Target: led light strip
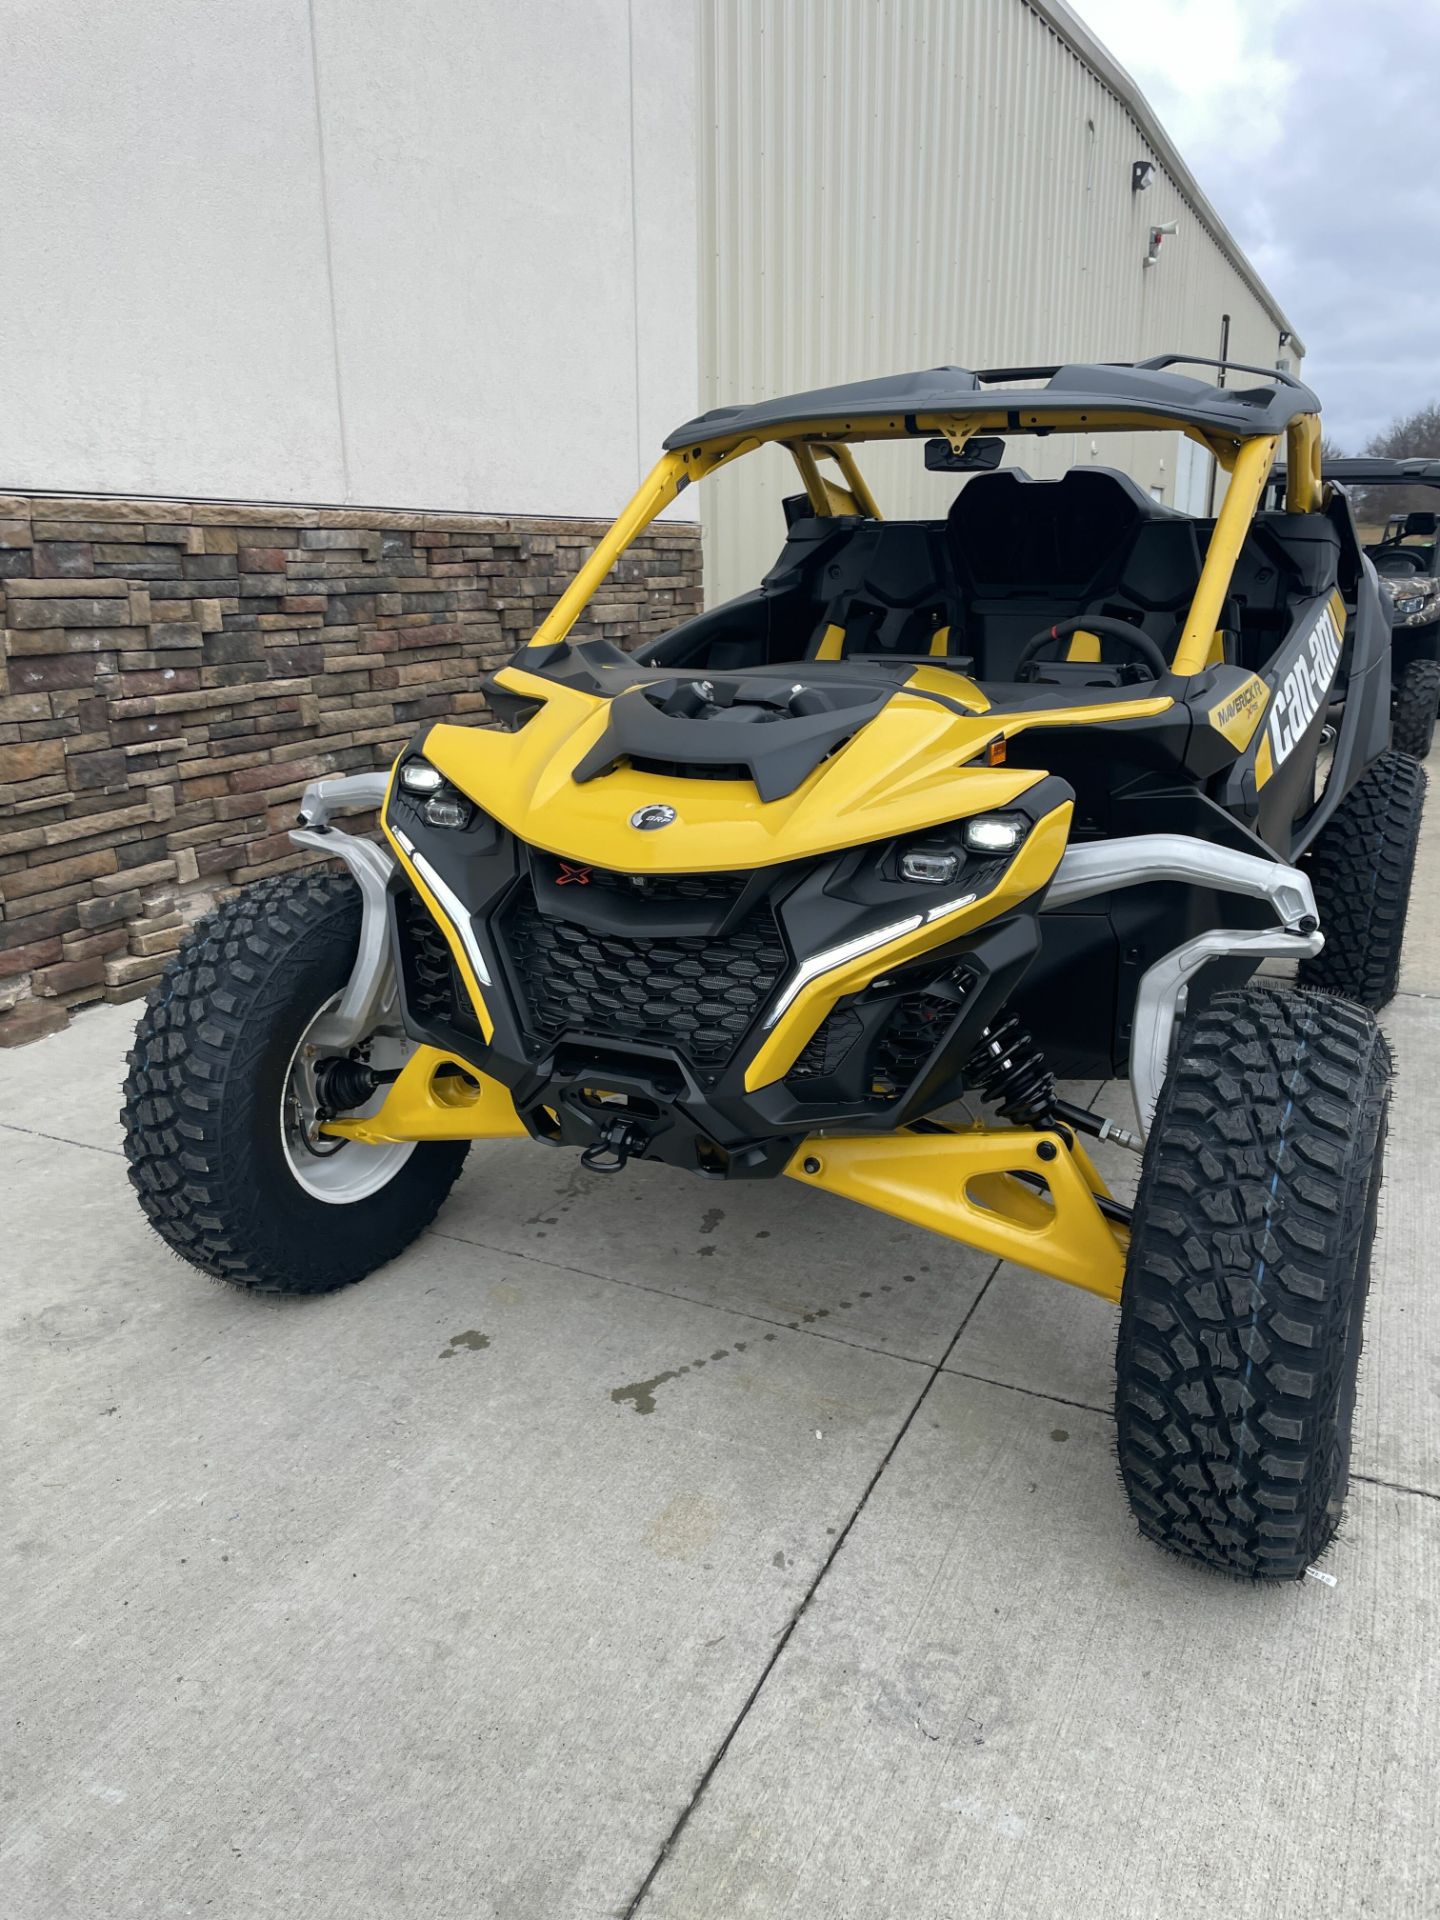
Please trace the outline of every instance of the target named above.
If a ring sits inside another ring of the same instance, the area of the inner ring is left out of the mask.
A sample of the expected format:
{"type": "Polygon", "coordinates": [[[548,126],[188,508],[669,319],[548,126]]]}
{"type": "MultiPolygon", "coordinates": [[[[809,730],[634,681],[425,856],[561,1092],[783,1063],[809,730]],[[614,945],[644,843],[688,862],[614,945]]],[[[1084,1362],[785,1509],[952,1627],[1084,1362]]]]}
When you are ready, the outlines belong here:
{"type": "Polygon", "coordinates": [[[487,966],[475,938],[471,916],[462,901],[404,832],[392,827],[394,837],[451,921],[462,943],[480,985],[488,988],[492,983],[487,966]]]}
{"type": "Polygon", "coordinates": [[[975,903],[979,896],[972,892],[951,902],[941,904],[927,911],[924,917],[926,923],[930,924],[943,920],[975,903]]]}
{"type": "Polygon", "coordinates": [[[763,1023],[765,1031],[771,1029],[805,986],[819,976],[926,925],[940,921],[973,904],[978,896],[972,893],[868,933],[815,954],[800,964],[763,1023]]]}

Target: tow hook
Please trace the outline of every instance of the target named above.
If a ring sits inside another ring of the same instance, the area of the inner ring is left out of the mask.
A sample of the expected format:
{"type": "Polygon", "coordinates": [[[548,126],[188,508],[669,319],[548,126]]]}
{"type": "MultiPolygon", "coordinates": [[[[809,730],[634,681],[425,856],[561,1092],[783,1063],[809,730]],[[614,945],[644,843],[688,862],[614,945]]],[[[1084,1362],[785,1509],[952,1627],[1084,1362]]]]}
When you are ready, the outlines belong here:
{"type": "Polygon", "coordinates": [[[581,1165],[591,1171],[610,1173],[621,1171],[630,1158],[642,1155],[648,1142],[647,1134],[631,1120],[616,1119],[608,1122],[602,1129],[598,1140],[581,1153],[581,1165]]]}

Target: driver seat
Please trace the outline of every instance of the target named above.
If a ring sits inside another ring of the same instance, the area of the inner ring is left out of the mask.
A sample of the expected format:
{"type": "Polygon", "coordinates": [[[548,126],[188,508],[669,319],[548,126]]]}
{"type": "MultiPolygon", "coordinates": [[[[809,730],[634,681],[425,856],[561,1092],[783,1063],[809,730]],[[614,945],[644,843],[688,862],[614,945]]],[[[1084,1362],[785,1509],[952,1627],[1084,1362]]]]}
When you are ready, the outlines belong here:
{"type": "MultiPolygon", "coordinates": [[[[1202,563],[1193,520],[1147,495],[1130,476],[1106,467],[1074,468],[1056,481],[1034,481],[1009,469],[976,476],[960,490],[947,518],[947,539],[954,571],[965,598],[967,651],[974,653],[977,679],[1013,683],[1016,665],[1027,642],[1051,625],[1086,613],[1122,619],[1144,631],[1168,658],[1178,638],[1202,563]]],[[[1101,645],[1100,660],[1115,656],[1101,645]]]]}

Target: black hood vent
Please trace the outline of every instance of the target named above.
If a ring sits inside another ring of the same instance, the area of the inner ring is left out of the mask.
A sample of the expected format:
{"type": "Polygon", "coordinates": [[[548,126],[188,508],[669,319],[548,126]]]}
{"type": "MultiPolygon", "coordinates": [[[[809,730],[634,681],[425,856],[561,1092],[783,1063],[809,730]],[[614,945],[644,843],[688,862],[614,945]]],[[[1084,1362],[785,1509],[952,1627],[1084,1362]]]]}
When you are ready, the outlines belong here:
{"type": "Polygon", "coordinates": [[[612,699],[606,733],[575,769],[573,779],[582,784],[626,764],[673,766],[681,777],[732,777],[749,774],[763,802],[784,798],[881,711],[895,687],[872,689],[854,685],[778,687],[773,678],[749,677],[673,678],[627,689],[612,699]]]}

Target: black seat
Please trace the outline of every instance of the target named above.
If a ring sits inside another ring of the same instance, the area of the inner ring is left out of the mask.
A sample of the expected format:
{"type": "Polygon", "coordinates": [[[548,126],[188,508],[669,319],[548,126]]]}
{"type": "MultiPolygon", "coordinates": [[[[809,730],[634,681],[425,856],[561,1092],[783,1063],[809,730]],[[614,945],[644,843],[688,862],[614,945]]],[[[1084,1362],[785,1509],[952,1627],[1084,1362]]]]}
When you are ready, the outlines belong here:
{"type": "Polygon", "coordinates": [[[964,644],[981,679],[1010,680],[1023,645],[1045,626],[1089,612],[1129,620],[1170,652],[1198,579],[1201,561],[1195,522],[1148,496],[1130,476],[1105,467],[1074,468],[1057,481],[1034,481],[1007,469],[975,477],[958,494],[947,520],[947,545],[964,604],[964,644]]]}
{"type": "Polygon", "coordinates": [[[1341,557],[1340,533],[1326,515],[1265,512],[1256,514],[1236,562],[1231,582],[1227,622],[1238,630],[1240,663],[1252,670],[1261,669],[1287,636],[1294,621],[1296,604],[1335,589],[1341,557]]]}
{"type": "Polygon", "coordinates": [[[808,657],[826,659],[944,654],[955,652],[955,604],[942,530],[929,523],[896,521],[861,523],[828,559],[821,578],[821,612],[807,649],[808,657]]]}

